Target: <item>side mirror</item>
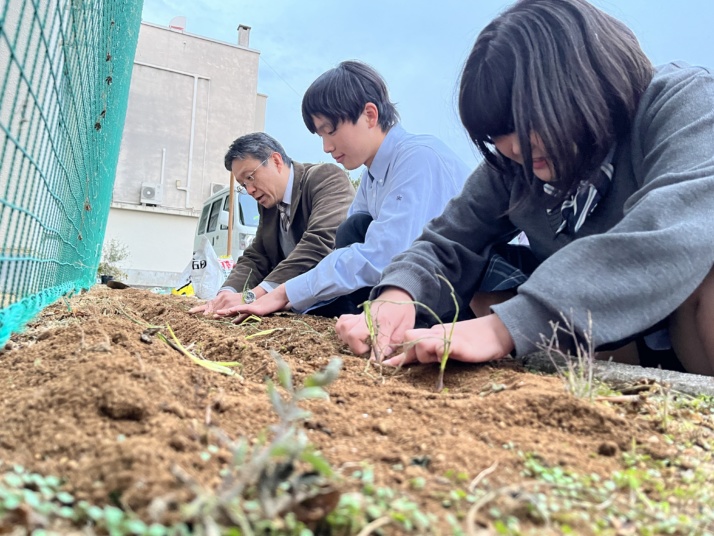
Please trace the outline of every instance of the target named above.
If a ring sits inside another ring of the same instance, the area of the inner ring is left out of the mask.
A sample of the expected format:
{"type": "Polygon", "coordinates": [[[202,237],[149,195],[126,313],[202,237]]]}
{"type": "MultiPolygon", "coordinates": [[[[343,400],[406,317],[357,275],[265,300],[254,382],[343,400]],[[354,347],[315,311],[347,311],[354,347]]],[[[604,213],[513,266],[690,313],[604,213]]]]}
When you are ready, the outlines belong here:
{"type": "Polygon", "coordinates": [[[218,221],[221,229],[225,230],[228,229],[229,214],[227,210],[222,210],[219,214],[218,221]]]}

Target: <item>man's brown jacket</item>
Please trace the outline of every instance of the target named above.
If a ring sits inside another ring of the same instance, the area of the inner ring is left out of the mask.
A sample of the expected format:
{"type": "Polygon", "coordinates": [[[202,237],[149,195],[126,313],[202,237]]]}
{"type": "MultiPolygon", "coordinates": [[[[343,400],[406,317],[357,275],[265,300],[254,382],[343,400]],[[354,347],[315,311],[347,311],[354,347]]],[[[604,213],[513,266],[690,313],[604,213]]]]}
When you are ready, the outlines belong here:
{"type": "Polygon", "coordinates": [[[280,215],[277,207],[265,208],[259,205],[260,222],[253,242],[239,259],[223,285],[241,292],[245,289],[251,289],[263,281],[280,284],[311,269],[334,248],[336,229],[345,220],[347,211],[355,195],[355,190],[345,172],[335,164],[303,164],[293,161],[294,176],[290,209],[289,230],[297,247],[285,258],[279,242],[280,228],[280,215]]]}

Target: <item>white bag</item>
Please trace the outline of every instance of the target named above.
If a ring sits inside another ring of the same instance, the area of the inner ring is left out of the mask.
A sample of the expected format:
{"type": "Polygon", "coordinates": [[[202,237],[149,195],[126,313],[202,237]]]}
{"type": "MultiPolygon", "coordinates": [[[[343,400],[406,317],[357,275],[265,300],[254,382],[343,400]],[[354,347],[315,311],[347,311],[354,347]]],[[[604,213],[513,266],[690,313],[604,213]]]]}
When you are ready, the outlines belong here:
{"type": "Polygon", "coordinates": [[[193,252],[193,258],[182,274],[180,283],[177,286],[177,290],[185,286],[190,282],[193,292],[198,298],[209,300],[214,298],[226,279],[226,273],[221,262],[207,238],[203,235],[198,249],[193,252]],[[190,274],[190,280],[186,277],[190,274]]]}

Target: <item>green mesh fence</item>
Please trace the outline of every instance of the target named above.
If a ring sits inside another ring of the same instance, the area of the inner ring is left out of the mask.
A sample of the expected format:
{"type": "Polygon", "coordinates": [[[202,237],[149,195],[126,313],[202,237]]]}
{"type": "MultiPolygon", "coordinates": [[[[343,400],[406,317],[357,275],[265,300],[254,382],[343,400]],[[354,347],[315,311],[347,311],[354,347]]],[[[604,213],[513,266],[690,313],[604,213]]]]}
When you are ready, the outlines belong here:
{"type": "Polygon", "coordinates": [[[141,17],[142,2],[121,0],[0,0],[0,236],[2,240],[0,259],[0,345],[4,345],[11,333],[21,327],[44,307],[61,297],[94,284],[108,216],[141,17]]]}

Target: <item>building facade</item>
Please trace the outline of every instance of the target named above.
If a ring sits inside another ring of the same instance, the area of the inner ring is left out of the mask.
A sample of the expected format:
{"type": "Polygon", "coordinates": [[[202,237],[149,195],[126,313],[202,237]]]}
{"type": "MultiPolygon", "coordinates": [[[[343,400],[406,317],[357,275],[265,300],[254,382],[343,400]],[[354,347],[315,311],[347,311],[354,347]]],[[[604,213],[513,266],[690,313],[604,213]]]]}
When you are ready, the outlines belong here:
{"type": "Polygon", "coordinates": [[[142,22],[134,65],[127,113],[106,234],[105,245],[113,239],[126,246],[130,256],[120,264],[129,284],[172,287],[192,256],[194,234],[203,202],[214,192],[228,184],[230,175],[223,166],[223,157],[230,143],[240,135],[264,129],[267,96],[257,93],[259,52],[249,47],[249,27],[239,25],[236,45],[142,22]]]}

